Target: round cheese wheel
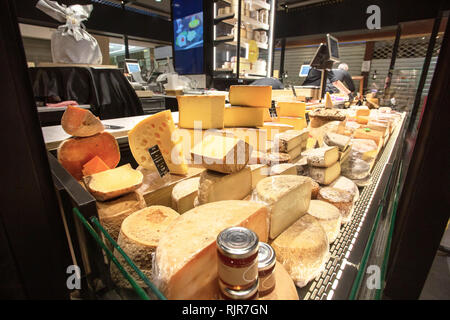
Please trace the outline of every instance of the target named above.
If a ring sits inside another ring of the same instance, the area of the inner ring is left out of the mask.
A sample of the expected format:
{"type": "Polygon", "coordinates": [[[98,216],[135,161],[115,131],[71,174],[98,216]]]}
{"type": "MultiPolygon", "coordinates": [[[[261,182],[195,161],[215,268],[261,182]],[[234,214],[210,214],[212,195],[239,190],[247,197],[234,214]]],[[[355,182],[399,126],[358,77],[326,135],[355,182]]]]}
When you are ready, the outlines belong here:
{"type": "Polygon", "coordinates": [[[357,185],[351,180],[343,176],[340,176],[333,182],[328,186],[330,187],[346,191],[352,194],[353,198],[354,203],[358,200],[359,196],[359,190],[357,185]]]}
{"type": "Polygon", "coordinates": [[[272,242],[272,246],[276,253],[277,259],[286,269],[298,287],[303,287],[323,271],[325,265],[329,258],[329,244],[326,232],[317,219],[307,214],[298,220],[272,242]]]}
{"type": "MultiPolygon", "coordinates": [[[[130,215],[123,221],[117,243],[128,256],[145,275],[151,280],[152,274],[152,261],[153,253],[158,245],[160,237],[164,234],[165,230],[180,216],[177,212],[170,208],[163,206],[151,206],[140,210],[130,215]]],[[[118,286],[127,288],[131,286],[114,264],[111,264],[111,275],[112,279],[118,286]]],[[[114,253],[116,258],[135,279],[139,279],[135,272],[129,267],[120,253],[115,250],[114,253]]],[[[143,285],[143,281],[137,280],[138,284],[143,285]]]]}
{"type": "Polygon", "coordinates": [[[334,242],[339,235],[342,217],[338,208],[333,205],[324,201],[318,200],[311,200],[307,213],[316,218],[322,226],[326,233],[330,244],[334,242]]]}
{"type": "Polygon", "coordinates": [[[325,187],[320,189],[317,199],[325,201],[337,207],[342,215],[342,223],[344,224],[350,221],[352,212],[353,201],[353,197],[350,192],[330,187],[325,187]]]}

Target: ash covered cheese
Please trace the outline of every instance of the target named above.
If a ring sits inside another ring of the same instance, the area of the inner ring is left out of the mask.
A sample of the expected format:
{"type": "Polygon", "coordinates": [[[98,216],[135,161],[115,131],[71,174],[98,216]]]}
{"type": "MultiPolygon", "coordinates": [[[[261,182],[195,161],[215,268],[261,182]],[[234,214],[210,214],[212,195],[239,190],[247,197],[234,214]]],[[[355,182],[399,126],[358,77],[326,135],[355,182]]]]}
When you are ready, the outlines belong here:
{"type": "Polygon", "coordinates": [[[307,150],[302,152],[302,156],[306,156],[309,165],[316,167],[329,167],[335,163],[339,158],[339,152],[337,147],[332,146],[330,147],[324,147],[313,149],[307,150]]]}
{"type": "Polygon", "coordinates": [[[338,178],[341,172],[340,162],[337,162],[327,168],[313,167],[309,167],[309,176],[313,179],[319,184],[328,185],[333,182],[336,178],[338,178]]]}
{"type": "Polygon", "coordinates": [[[329,258],[329,244],[326,232],[316,218],[306,214],[299,219],[275,239],[271,244],[275,251],[277,259],[286,269],[298,287],[303,287],[323,271],[325,265],[329,258]]]}
{"type": "Polygon", "coordinates": [[[307,213],[317,219],[324,229],[326,233],[330,244],[334,242],[338,236],[340,231],[341,224],[342,218],[341,214],[338,208],[331,204],[327,202],[319,200],[311,200],[307,213]]]}
{"type": "Polygon", "coordinates": [[[154,283],[168,299],[217,299],[219,291],[218,284],[216,239],[219,233],[228,227],[239,226],[246,227],[256,233],[260,241],[267,242],[268,236],[268,212],[265,206],[257,202],[233,200],[215,202],[199,206],[184,213],[164,232],[160,239],[156,250],[153,277],[154,283]]]}
{"type": "Polygon", "coordinates": [[[273,176],[262,179],[256,186],[256,194],[258,199],[266,203],[270,209],[270,227],[269,238],[274,239],[299,218],[307,211],[311,197],[311,185],[308,179],[305,177],[293,175],[280,175],[278,176],[273,176]]]}

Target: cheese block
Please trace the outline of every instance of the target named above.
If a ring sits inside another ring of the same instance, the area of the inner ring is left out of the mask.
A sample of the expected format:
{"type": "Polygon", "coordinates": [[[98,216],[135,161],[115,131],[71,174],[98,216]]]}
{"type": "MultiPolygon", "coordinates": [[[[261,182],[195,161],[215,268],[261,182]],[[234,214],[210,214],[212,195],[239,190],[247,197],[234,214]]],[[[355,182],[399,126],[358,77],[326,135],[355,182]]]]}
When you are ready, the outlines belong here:
{"type": "MultiPolygon", "coordinates": [[[[253,150],[256,150],[265,152],[266,150],[267,135],[267,131],[262,129],[248,128],[227,128],[222,131],[228,133],[232,133],[234,137],[238,138],[244,141],[253,147],[253,150]]],[[[261,110],[259,109],[251,109],[254,110],[261,110]]]]}
{"type": "Polygon", "coordinates": [[[344,224],[350,221],[351,217],[353,202],[353,197],[350,192],[339,189],[329,187],[325,187],[320,189],[317,199],[325,201],[333,205],[338,208],[341,214],[342,218],[342,223],[344,224]]]}
{"type": "Polygon", "coordinates": [[[298,158],[301,154],[303,149],[303,147],[301,144],[291,150],[287,152],[285,152],[289,155],[290,159],[294,159],[298,158]]]}
{"type": "Polygon", "coordinates": [[[104,131],[104,127],[102,123],[99,118],[93,115],[92,112],[86,109],[73,106],[69,105],[62,115],[61,121],[61,125],[64,131],[68,134],[72,136],[79,137],[85,137],[92,136],[101,132],[104,131]]]}
{"type": "Polygon", "coordinates": [[[336,189],[343,190],[348,192],[352,195],[353,199],[354,202],[358,200],[359,196],[359,190],[356,184],[351,180],[343,176],[340,176],[332,183],[329,186],[336,189]]]}
{"type": "Polygon", "coordinates": [[[307,126],[306,120],[305,117],[280,117],[282,116],[278,117],[278,121],[283,124],[289,125],[293,126],[295,130],[301,130],[306,128],[307,126]]]}
{"type": "Polygon", "coordinates": [[[267,242],[268,236],[268,209],[263,205],[253,201],[232,200],[215,202],[199,206],[184,213],[164,232],[159,241],[155,256],[154,283],[168,299],[213,299],[218,298],[217,252],[216,241],[218,234],[226,228],[237,226],[245,227],[253,231],[258,235],[259,241],[267,242]]]}
{"type": "Polygon", "coordinates": [[[307,131],[293,130],[288,130],[288,131],[281,133],[277,134],[274,138],[274,145],[279,148],[278,149],[279,152],[287,152],[297,147],[305,140],[305,135],[307,139],[307,131]]]}
{"type": "Polygon", "coordinates": [[[358,116],[357,115],[356,120],[357,123],[365,125],[366,124],[369,122],[369,117],[367,116],[358,116]]]}
{"type": "Polygon", "coordinates": [[[327,168],[313,167],[311,166],[309,169],[309,176],[318,183],[321,184],[327,185],[333,182],[340,175],[341,171],[340,163],[338,162],[337,162],[327,168]]]}
{"type": "Polygon", "coordinates": [[[275,135],[279,133],[285,132],[285,131],[294,129],[294,126],[280,123],[276,122],[265,122],[263,126],[258,128],[263,129],[265,129],[267,133],[267,139],[270,140],[274,140],[275,135]]]}
{"type": "Polygon", "coordinates": [[[273,272],[275,279],[275,289],[269,294],[258,298],[258,300],[299,300],[298,293],[294,283],[289,274],[280,262],[276,262],[273,272]]]}
{"type": "Polygon", "coordinates": [[[316,199],[318,195],[320,188],[319,184],[313,179],[310,177],[304,177],[308,179],[310,183],[312,188],[311,191],[311,199],[316,199]]]}
{"type": "Polygon", "coordinates": [[[268,109],[259,108],[237,107],[226,107],[224,113],[224,127],[258,127],[264,125],[264,111],[268,109]]]}
{"type": "Polygon", "coordinates": [[[272,101],[272,86],[258,86],[236,85],[231,85],[229,91],[229,101],[231,105],[236,106],[256,107],[261,108],[270,108],[272,101]]]}
{"type": "Polygon", "coordinates": [[[360,108],[356,110],[356,117],[361,116],[370,116],[370,109],[366,108],[360,108]]]}
{"type": "Polygon", "coordinates": [[[353,137],[356,139],[369,139],[374,141],[378,146],[383,143],[383,139],[384,135],[382,132],[370,129],[371,128],[364,127],[363,128],[359,128],[355,130],[353,137]]]}
{"type": "Polygon", "coordinates": [[[83,169],[82,170],[83,176],[89,175],[100,172],[105,171],[110,169],[100,157],[96,156],[95,156],[88,162],[83,165],[83,169]]]}
{"type": "Polygon", "coordinates": [[[128,134],[128,140],[130,148],[134,158],[139,165],[148,170],[157,171],[149,152],[149,149],[157,145],[171,173],[176,174],[186,174],[188,170],[184,157],[182,147],[182,140],[175,128],[170,110],[166,110],[152,115],[139,122],[128,134]]]}
{"type": "Polygon", "coordinates": [[[89,192],[98,200],[103,201],[114,198],[133,191],[139,188],[143,182],[143,176],[142,172],[133,169],[130,164],[127,164],[116,168],[104,171],[91,175],[83,177],[83,180],[89,192]]]}
{"type": "Polygon", "coordinates": [[[178,124],[180,128],[200,129],[223,128],[224,122],[225,96],[215,95],[179,95],[177,97],[179,113],[179,122],[178,124]]]}
{"type": "Polygon", "coordinates": [[[269,109],[265,108],[263,108],[263,116],[264,122],[270,122],[272,121],[272,117],[271,117],[269,109]]]}
{"type": "Polygon", "coordinates": [[[333,107],[333,104],[330,93],[328,92],[326,92],[324,107],[328,109],[333,107]]]}
{"type": "Polygon", "coordinates": [[[339,152],[337,147],[323,147],[319,148],[307,150],[301,153],[301,155],[307,157],[308,165],[316,167],[329,167],[335,163],[339,158],[339,152]]]}
{"type": "Polygon", "coordinates": [[[277,103],[277,105],[280,109],[278,115],[278,116],[283,117],[305,117],[306,105],[306,103],[298,101],[299,102],[293,102],[281,101],[277,103]]]}
{"type": "Polygon", "coordinates": [[[172,202],[172,208],[180,214],[181,214],[193,208],[194,206],[194,200],[198,194],[199,182],[200,178],[195,176],[194,178],[186,179],[181,181],[176,184],[172,190],[171,198],[172,202]]]}
{"type": "Polygon", "coordinates": [[[283,163],[285,164],[278,164],[271,167],[270,168],[270,174],[271,176],[278,175],[297,175],[297,167],[293,164],[287,163],[283,163]]]}
{"type": "Polygon", "coordinates": [[[269,176],[270,174],[270,169],[267,165],[263,164],[252,164],[247,166],[251,169],[252,179],[252,189],[256,188],[256,184],[264,178],[269,176]]]}
{"type": "Polygon", "coordinates": [[[223,173],[231,173],[236,172],[245,167],[249,159],[253,149],[249,144],[242,140],[237,138],[219,136],[215,135],[208,135],[198,144],[191,150],[191,157],[194,164],[201,164],[207,169],[223,173]]]}
{"type": "Polygon", "coordinates": [[[256,186],[256,194],[258,199],[266,203],[270,209],[270,228],[269,235],[270,239],[274,239],[305,213],[309,205],[311,197],[311,184],[305,177],[294,175],[279,175],[265,178],[260,181],[256,186]]]}
{"type": "Polygon", "coordinates": [[[330,132],[326,132],[324,136],[324,143],[328,146],[335,146],[339,148],[339,151],[344,151],[347,147],[350,142],[351,138],[347,136],[335,133],[330,132]]]}
{"type": "Polygon", "coordinates": [[[327,235],[328,241],[331,245],[337,238],[339,234],[341,225],[342,217],[339,209],[335,206],[327,202],[319,200],[311,200],[307,213],[317,219],[317,221],[321,224],[327,235]]]}
{"type": "Polygon", "coordinates": [[[240,171],[230,174],[225,174],[208,170],[201,173],[199,185],[198,196],[199,204],[203,204],[223,200],[240,200],[247,196],[251,192],[252,186],[252,175],[249,167],[245,167],[240,171]]]}
{"type": "Polygon", "coordinates": [[[288,163],[291,159],[288,153],[267,153],[266,156],[266,162],[268,166],[271,166],[282,163],[288,163]]]}
{"type": "MultiPolygon", "coordinates": [[[[137,192],[132,192],[118,198],[111,200],[103,202],[97,201],[96,204],[99,220],[101,224],[116,242],[119,235],[121,225],[124,219],[134,212],[135,212],[146,207],[146,203],[141,194],[137,192]]],[[[107,240],[106,243],[110,243],[107,240]]]]}
{"type": "Polygon", "coordinates": [[[323,271],[325,265],[329,258],[329,245],[327,235],[325,231],[316,218],[306,214],[299,219],[273,241],[271,245],[275,251],[277,259],[285,268],[298,287],[303,287],[323,271]]]}
{"type": "Polygon", "coordinates": [[[369,163],[360,159],[354,158],[350,159],[349,159],[342,164],[342,175],[350,179],[359,179],[357,180],[363,179],[369,176],[371,167],[369,163]]]}
{"type": "MultiPolygon", "coordinates": [[[[136,265],[150,280],[153,276],[152,272],[153,254],[156,250],[161,236],[163,236],[167,228],[179,218],[179,214],[170,208],[162,206],[151,206],[140,210],[130,215],[123,221],[118,239],[118,244],[121,248],[136,265]]],[[[120,287],[132,287],[129,283],[123,276],[114,264],[111,264],[111,272],[112,280],[120,287]]],[[[119,252],[114,251],[115,256],[121,264],[137,281],[138,285],[145,286],[143,282],[131,268],[119,252]]]]}

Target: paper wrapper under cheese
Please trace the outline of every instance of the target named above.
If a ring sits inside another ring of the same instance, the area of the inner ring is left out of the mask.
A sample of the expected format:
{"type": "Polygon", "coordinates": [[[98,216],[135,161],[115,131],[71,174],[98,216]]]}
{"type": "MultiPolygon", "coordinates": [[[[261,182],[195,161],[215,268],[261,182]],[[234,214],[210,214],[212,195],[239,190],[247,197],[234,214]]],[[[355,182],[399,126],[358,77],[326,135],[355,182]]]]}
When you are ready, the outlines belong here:
{"type": "Polygon", "coordinates": [[[286,269],[298,287],[304,287],[324,270],[325,265],[330,256],[328,239],[325,231],[318,221],[313,217],[309,215],[304,215],[271,243],[276,253],[277,259],[286,269]]]}
{"type": "Polygon", "coordinates": [[[231,226],[242,226],[250,229],[258,235],[260,241],[266,242],[268,238],[268,226],[269,220],[267,208],[255,202],[239,200],[229,200],[214,202],[199,206],[186,212],[175,221],[165,232],[160,239],[155,255],[153,273],[153,282],[168,299],[217,299],[219,291],[218,284],[216,238],[221,231],[231,226]]]}

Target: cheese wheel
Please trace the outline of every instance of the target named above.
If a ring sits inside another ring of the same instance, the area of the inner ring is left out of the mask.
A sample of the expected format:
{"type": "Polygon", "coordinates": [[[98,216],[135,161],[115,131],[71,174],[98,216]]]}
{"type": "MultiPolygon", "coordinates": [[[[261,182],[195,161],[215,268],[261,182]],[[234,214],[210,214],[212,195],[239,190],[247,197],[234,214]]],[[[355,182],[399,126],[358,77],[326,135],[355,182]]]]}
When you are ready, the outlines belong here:
{"type": "Polygon", "coordinates": [[[265,206],[257,202],[238,200],[229,200],[210,203],[199,206],[184,213],[164,232],[159,241],[155,256],[154,283],[168,299],[216,299],[218,292],[217,253],[216,240],[219,233],[228,227],[239,226],[248,228],[258,235],[259,241],[267,242],[268,236],[268,212],[265,206]]]}
{"type": "Polygon", "coordinates": [[[345,224],[351,220],[352,209],[353,203],[353,197],[350,192],[334,188],[329,187],[325,187],[320,189],[317,199],[325,201],[333,205],[338,208],[341,213],[342,217],[342,223],[345,224]]]}
{"type": "MultiPolygon", "coordinates": [[[[152,271],[153,255],[158,245],[160,237],[165,233],[167,228],[179,217],[179,214],[170,208],[162,206],[150,206],[134,213],[129,216],[123,221],[117,243],[121,248],[143,273],[150,279],[152,278],[152,271]]],[[[118,286],[127,288],[131,286],[114,264],[111,264],[111,273],[112,279],[118,286]]],[[[143,282],[125,261],[119,252],[114,251],[115,256],[121,264],[137,281],[139,285],[144,285],[143,282]]]]}
{"type": "Polygon", "coordinates": [[[334,242],[339,235],[342,218],[339,209],[333,205],[324,201],[316,200],[311,200],[307,213],[316,218],[321,225],[324,229],[326,233],[330,244],[334,242]]]}
{"type": "Polygon", "coordinates": [[[172,190],[171,198],[172,200],[172,208],[176,211],[181,214],[193,208],[194,206],[194,201],[198,194],[199,182],[200,178],[198,176],[193,178],[187,179],[181,181],[176,184],[172,190]]]}
{"type": "Polygon", "coordinates": [[[309,176],[317,182],[321,184],[328,185],[334,181],[340,174],[341,173],[341,169],[340,162],[337,162],[327,168],[313,167],[309,167],[309,176]]]}
{"type": "Polygon", "coordinates": [[[326,263],[329,258],[329,245],[327,235],[325,231],[316,218],[306,214],[299,219],[275,239],[271,244],[276,253],[277,261],[283,265],[298,287],[303,287],[309,282],[322,272],[326,263]]]}
{"type": "Polygon", "coordinates": [[[339,153],[338,148],[333,146],[329,147],[325,147],[312,149],[302,152],[302,156],[307,157],[308,165],[316,167],[329,167],[338,161],[339,157],[339,153]]]}
{"type": "Polygon", "coordinates": [[[343,176],[340,176],[334,181],[329,185],[330,187],[346,191],[350,193],[353,197],[353,201],[355,202],[358,200],[359,196],[359,190],[357,185],[351,180],[343,176]]]}

